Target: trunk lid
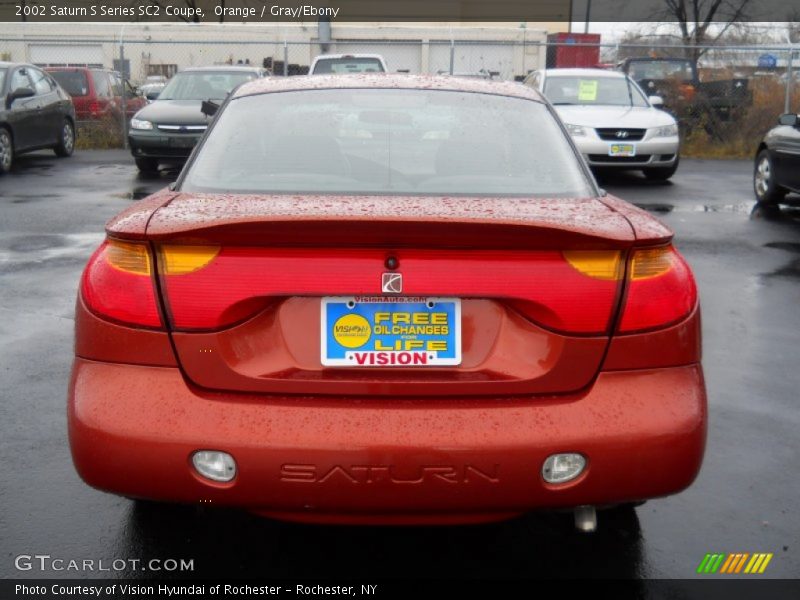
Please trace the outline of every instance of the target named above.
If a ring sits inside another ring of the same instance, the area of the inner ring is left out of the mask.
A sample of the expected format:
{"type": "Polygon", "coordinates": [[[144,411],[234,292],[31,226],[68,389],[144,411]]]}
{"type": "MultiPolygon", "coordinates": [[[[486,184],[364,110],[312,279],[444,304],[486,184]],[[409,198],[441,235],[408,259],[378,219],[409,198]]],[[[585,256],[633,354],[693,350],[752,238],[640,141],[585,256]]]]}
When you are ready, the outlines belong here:
{"type": "Polygon", "coordinates": [[[280,394],[362,396],[526,395],[574,392],[589,384],[599,369],[621,296],[625,254],[636,240],[631,225],[616,209],[596,199],[257,196],[181,194],[154,211],[146,232],[157,250],[162,294],[178,359],[187,377],[195,384],[209,389],[280,394]],[[382,297],[382,276],[388,271],[403,274],[402,297],[459,299],[461,362],[455,366],[373,367],[369,368],[327,367],[322,365],[322,298],[382,297]],[[614,266],[612,277],[590,275],[597,257],[614,266]],[[180,272],[183,257],[203,266],[190,272],[180,272]],[[390,255],[399,263],[394,271],[385,266],[390,255]],[[191,254],[208,252],[207,260],[191,254]]]}

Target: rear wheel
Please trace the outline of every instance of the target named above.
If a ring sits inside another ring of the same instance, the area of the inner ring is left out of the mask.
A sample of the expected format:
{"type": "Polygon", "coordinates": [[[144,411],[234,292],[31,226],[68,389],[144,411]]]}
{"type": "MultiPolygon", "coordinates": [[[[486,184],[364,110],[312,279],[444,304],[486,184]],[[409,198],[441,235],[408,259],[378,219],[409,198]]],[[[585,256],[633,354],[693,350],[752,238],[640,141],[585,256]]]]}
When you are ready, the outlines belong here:
{"type": "Polygon", "coordinates": [[[66,157],[72,155],[74,150],[75,138],[75,132],[74,127],[69,119],[65,119],[60,132],[58,144],[54,148],[55,154],[60,157],[66,157]]]}
{"type": "Polygon", "coordinates": [[[0,128],[0,174],[6,173],[10,170],[13,163],[14,155],[14,150],[12,137],[7,129],[0,128]]]}
{"type": "Polygon", "coordinates": [[[759,202],[766,204],[775,204],[784,198],[787,193],[787,190],[778,185],[775,180],[773,167],[770,155],[767,149],[763,149],[757,156],[754,171],[754,190],[756,198],[759,202]]]}
{"type": "Polygon", "coordinates": [[[668,167],[656,167],[644,169],[643,171],[646,178],[653,181],[665,181],[669,179],[674,175],[678,168],[679,162],[677,159],[674,164],[668,167]]]}
{"type": "Polygon", "coordinates": [[[156,159],[148,158],[136,158],[135,161],[137,167],[141,172],[146,173],[152,174],[158,172],[158,168],[159,164],[156,159]]]}

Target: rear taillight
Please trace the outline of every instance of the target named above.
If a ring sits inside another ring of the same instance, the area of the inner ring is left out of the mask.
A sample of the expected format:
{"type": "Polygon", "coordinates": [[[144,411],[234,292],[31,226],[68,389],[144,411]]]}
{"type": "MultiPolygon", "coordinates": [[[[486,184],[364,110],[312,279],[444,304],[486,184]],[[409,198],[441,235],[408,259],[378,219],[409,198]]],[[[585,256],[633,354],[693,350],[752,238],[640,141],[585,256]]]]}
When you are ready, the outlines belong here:
{"type": "Polygon", "coordinates": [[[107,104],[98,100],[91,100],[88,104],[89,113],[93,117],[99,116],[103,113],[105,108],[107,104]]]}
{"type": "Polygon", "coordinates": [[[152,260],[148,244],[107,239],[91,257],[84,272],[81,286],[82,296],[88,308],[101,317],[121,323],[154,328],[162,327],[154,284],[152,260]]]}
{"type": "Polygon", "coordinates": [[[628,278],[627,295],[619,328],[619,333],[631,333],[666,327],[681,320],[690,314],[697,301],[697,289],[692,273],[686,262],[672,246],[635,250],[630,259],[628,278]]]}

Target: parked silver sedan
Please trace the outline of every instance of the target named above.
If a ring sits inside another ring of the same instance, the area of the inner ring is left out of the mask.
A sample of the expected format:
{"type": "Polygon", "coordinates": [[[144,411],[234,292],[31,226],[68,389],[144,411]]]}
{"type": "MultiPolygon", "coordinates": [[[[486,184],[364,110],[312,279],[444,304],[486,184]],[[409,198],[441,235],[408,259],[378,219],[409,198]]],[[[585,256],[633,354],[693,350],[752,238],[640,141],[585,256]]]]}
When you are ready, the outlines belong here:
{"type": "Polygon", "coordinates": [[[525,83],[541,91],[555,108],[590,167],[633,169],[641,169],[649,179],[667,180],[676,172],[679,162],[679,130],[674,117],[659,108],[664,103],[657,95],[648,98],[634,81],[621,72],[598,69],[549,69],[533,72],[526,78],[525,83]]]}

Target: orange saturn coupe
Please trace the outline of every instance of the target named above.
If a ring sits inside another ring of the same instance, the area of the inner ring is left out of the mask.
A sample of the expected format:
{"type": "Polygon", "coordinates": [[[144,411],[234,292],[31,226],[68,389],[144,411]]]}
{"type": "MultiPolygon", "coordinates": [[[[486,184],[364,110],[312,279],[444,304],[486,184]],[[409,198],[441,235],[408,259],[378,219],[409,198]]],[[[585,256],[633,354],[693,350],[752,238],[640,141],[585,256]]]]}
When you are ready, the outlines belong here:
{"type": "Polygon", "coordinates": [[[691,485],[702,464],[707,424],[697,289],[690,268],[672,244],[673,232],[645,212],[600,190],[553,109],[537,91],[517,84],[449,77],[369,74],[257,80],[241,85],[226,99],[175,184],[131,206],[107,224],[107,237],[85,266],[77,302],[75,357],[67,406],[73,463],[84,480],[96,488],[136,499],[232,506],[279,519],[313,522],[381,524],[471,523],[502,519],[539,509],[573,509],[579,529],[594,529],[598,510],[676,493],[691,485]]]}

